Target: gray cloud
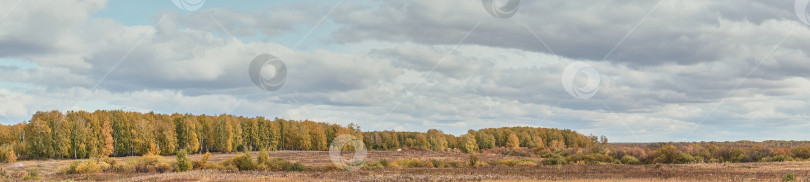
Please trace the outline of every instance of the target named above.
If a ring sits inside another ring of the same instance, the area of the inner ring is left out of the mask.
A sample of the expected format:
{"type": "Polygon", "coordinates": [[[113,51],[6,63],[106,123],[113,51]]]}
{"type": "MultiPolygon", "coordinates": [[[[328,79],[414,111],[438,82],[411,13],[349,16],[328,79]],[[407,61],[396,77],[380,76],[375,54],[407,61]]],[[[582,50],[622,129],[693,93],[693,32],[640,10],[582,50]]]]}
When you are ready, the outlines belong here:
{"type": "MultiPolygon", "coordinates": [[[[522,49],[528,51],[551,53],[540,44],[524,26],[537,33],[556,53],[569,58],[580,59],[601,60],[611,53],[606,59],[611,62],[624,63],[634,67],[674,64],[689,65],[705,62],[713,62],[737,53],[774,46],[787,32],[778,30],[791,28],[793,24],[773,21],[784,21],[795,22],[792,3],[784,2],[767,3],[756,1],[662,1],[659,6],[656,1],[608,1],[590,2],[568,1],[521,1],[519,14],[509,19],[498,19],[488,16],[479,3],[464,1],[410,1],[406,3],[395,1],[379,1],[367,6],[343,6],[333,19],[342,26],[333,33],[336,40],[346,43],[370,40],[407,41],[429,44],[454,45],[477,23],[481,23],[480,27],[462,43],[522,49]],[[657,9],[645,17],[652,8],[657,9]],[[622,38],[631,31],[630,37],[622,38]]],[[[791,40],[782,48],[802,50],[801,46],[789,42],[807,42],[807,39],[791,40]]],[[[800,32],[806,34],[807,28],[801,28],[800,32]]]]}
{"type": "MultiPolygon", "coordinates": [[[[23,121],[36,110],[103,109],[213,114],[224,113],[317,120],[345,124],[355,121],[367,130],[399,130],[422,131],[428,128],[438,128],[454,134],[464,133],[467,129],[523,125],[574,129],[587,134],[608,135],[612,141],[658,141],[679,140],[696,128],[687,140],[788,139],[805,136],[808,105],[806,94],[810,65],[806,63],[810,29],[796,21],[791,2],[739,1],[664,1],[637,28],[632,29],[659,1],[522,1],[517,15],[507,19],[492,18],[477,1],[397,1],[346,2],[336,8],[324,23],[328,28],[314,32],[328,34],[328,43],[301,50],[256,37],[284,38],[318,22],[328,10],[295,3],[248,12],[212,7],[186,14],[170,11],[157,13],[152,19],[156,25],[124,25],[114,19],[91,17],[106,5],[103,1],[55,2],[24,1],[8,18],[0,22],[0,57],[33,62],[37,67],[22,70],[13,65],[0,65],[0,120],[23,121]],[[247,75],[248,63],[257,55],[265,53],[279,57],[288,67],[287,83],[279,90],[270,92],[254,87],[247,75]],[[562,70],[575,60],[589,64],[600,72],[601,82],[598,93],[590,99],[575,99],[561,85],[562,70]],[[634,32],[603,61],[602,60],[629,31],[634,32]],[[531,32],[535,32],[552,50],[547,49],[531,32]]],[[[5,6],[15,2],[0,1],[0,8],[5,6]]]]}

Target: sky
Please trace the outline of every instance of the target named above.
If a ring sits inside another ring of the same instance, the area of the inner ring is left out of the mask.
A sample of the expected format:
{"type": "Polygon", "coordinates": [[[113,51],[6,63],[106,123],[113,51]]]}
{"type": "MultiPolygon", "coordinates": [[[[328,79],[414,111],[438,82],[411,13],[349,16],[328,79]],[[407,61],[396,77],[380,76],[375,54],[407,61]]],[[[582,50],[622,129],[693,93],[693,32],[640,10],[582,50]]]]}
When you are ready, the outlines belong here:
{"type": "Polygon", "coordinates": [[[357,123],[364,130],[424,131],[433,128],[457,135],[472,129],[523,126],[572,129],[584,134],[605,135],[613,142],[808,140],[810,136],[810,60],[810,24],[806,0],[623,0],[584,1],[553,0],[543,1],[485,0],[345,0],[329,1],[157,0],[132,1],[79,0],[0,0],[0,124],[27,122],[35,111],[106,110],[217,115],[222,113],[318,121],[341,124],[357,123]]]}

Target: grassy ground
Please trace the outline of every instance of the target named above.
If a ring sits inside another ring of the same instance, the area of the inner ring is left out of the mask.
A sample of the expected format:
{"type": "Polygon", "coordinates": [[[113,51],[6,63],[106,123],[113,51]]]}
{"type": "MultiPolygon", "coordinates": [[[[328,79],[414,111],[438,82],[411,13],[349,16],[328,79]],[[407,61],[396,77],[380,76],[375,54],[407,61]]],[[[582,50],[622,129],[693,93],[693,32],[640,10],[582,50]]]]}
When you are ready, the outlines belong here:
{"type": "MultiPolygon", "coordinates": [[[[76,180],[119,181],[306,181],[476,181],[543,181],[556,180],[579,181],[782,181],[784,174],[793,173],[797,181],[810,181],[810,162],[752,163],[720,164],[647,165],[580,165],[501,167],[496,166],[472,168],[428,168],[388,169],[349,171],[266,172],[262,171],[237,172],[233,171],[194,171],[178,173],[131,174],[101,173],[89,175],[61,175],[57,173],[58,168],[69,164],[75,160],[38,160],[34,161],[23,161],[7,164],[0,164],[1,170],[7,174],[18,174],[30,170],[37,170],[45,181],[72,179],[76,180]]],[[[384,159],[391,161],[408,158],[437,159],[448,161],[467,161],[467,155],[462,153],[369,151],[367,161],[373,161],[384,159]]],[[[327,152],[309,151],[276,151],[270,153],[272,157],[280,157],[293,162],[299,162],[309,167],[327,165],[331,163],[327,152]]],[[[218,162],[240,154],[214,154],[209,161],[218,162]]],[[[519,157],[495,155],[484,155],[483,159],[488,161],[519,157]]],[[[123,157],[116,160],[123,161],[137,157],[123,157]]],[[[202,155],[190,155],[193,160],[199,159],[202,155]]],[[[166,156],[167,161],[174,161],[175,156],[166,156]]],[[[531,160],[540,161],[539,157],[531,160]]]]}

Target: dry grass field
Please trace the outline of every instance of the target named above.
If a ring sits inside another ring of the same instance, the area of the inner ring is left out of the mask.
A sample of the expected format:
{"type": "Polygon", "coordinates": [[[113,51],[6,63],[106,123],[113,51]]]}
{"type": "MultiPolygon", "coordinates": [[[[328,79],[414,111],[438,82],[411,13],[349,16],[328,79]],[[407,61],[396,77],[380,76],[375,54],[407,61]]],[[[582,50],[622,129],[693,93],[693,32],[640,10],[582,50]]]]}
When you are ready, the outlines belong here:
{"type": "MultiPolygon", "coordinates": [[[[81,180],[104,181],[548,181],[552,180],[577,181],[782,181],[784,175],[792,173],[797,181],[810,181],[810,162],[748,163],[720,164],[678,164],[656,165],[568,165],[556,166],[552,165],[504,167],[500,166],[453,168],[391,168],[354,171],[332,170],[309,170],[302,172],[236,171],[225,171],[199,170],[186,172],[160,173],[129,173],[125,174],[107,173],[63,175],[58,173],[58,167],[70,165],[74,160],[37,160],[0,164],[3,172],[11,175],[20,174],[30,170],[37,170],[44,181],[81,180]]],[[[439,159],[447,161],[464,161],[468,159],[468,155],[461,153],[423,152],[413,151],[403,152],[389,151],[369,151],[367,161],[373,161],[384,159],[391,161],[410,158],[431,159],[439,159]]],[[[271,157],[279,157],[295,162],[299,162],[311,169],[331,164],[328,152],[318,151],[270,151],[271,157]]],[[[523,157],[506,156],[490,154],[481,156],[486,161],[495,161],[505,159],[518,159],[523,157]]],[[[213,155],[209,161],[218,163],[239,153],[213,155]]],[[[137,157],[122,157],[115,160],[124,161],[137,157]]],[[[164,156],[167,161],[174,161],[175,156],[164,156]]],[[[202,155],[190,155],[193,160],[199,159],[202,155]]],[[[543,160],[539,158],[528,158],[537,161],[543,160]]]]}

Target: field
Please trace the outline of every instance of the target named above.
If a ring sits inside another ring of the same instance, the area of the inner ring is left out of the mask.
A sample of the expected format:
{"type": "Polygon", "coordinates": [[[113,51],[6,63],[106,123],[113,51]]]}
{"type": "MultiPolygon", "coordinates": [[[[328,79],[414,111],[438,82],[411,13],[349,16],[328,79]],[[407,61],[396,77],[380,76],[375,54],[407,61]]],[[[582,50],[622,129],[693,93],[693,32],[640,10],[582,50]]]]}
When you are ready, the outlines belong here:
{"type": "MultiPolygon", "coordinates": [[[[317,166],[326,166],[330,164],[328,152],[320,151],[270,151],[271,157],[279,157],[295,162],[299,162],[312,169],[302,172],[227,171],[199,170],[186,172],[160,173],[130,173],[126,174],[110,173],[99,173],[88,175],[65,175],[57,173],[59,167],[68,165],[75,160],[39,160],[0,164],[4,173],[17,174],[30,170],[37,170],[45,181],[72,179],[75,180],[120,181],[301,181],[438,181],[541,181],[554,180],[577,181],[781,181],[786,174],[794,174],[797,181],[810,180],[810,162],[778,162],[698,164],[634,165],[550,165],[506,167],[502,166],[451,168],[391,168],[353,171],[335,170],[316,170],[317,166]]],[[[367,161],[374,161],[382,159],[393,161],[400,159],[419,158],[423,160],[432,159],[465,162],[469,157],[462,153],[451,153],[416,151],[369,151],[367,161]]],[[[481,156],[484,161],[494,161],[506,159],[518,159],[523,157],[490,154],[481,156]]],[[[213,155],[209,161],[218,162],[237,155],[238,153],[213,155]]],[[[138,157],[122,157],[115,160],[124,161],[138,157]]],[[[175,156],[164,156],[167,161],[174,161],[175,156]]],[[[190,155],[193,160],[199,159],[202,155],[190,155]]],[[[541,162],[541,158],[527,158],[541,162]]]]}

